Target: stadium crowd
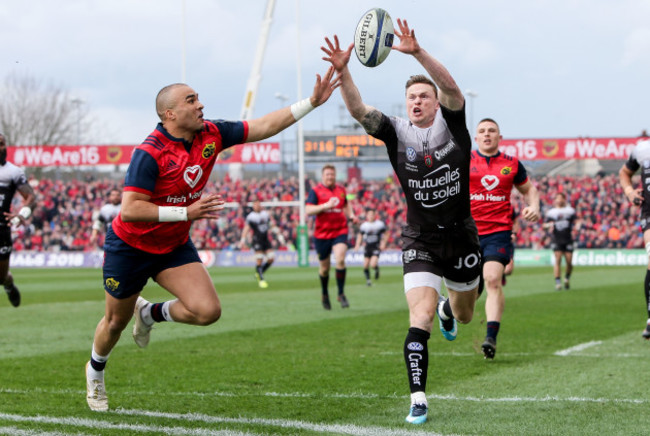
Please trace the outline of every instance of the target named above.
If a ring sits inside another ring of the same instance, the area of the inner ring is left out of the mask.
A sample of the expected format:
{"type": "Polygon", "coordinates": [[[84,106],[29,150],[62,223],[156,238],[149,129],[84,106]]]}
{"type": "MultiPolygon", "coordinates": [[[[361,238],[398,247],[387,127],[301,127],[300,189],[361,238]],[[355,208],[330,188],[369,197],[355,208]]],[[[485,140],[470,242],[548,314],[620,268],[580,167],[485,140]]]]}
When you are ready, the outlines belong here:
{"type": "MultiPolygon", "coordinates": [[[[90,243],[94,214],[105,202],[110,188],[119,187],[113,180],[89,178],[82,180],[63,181],[44,178],[39,180],[31,176],[30,183],[37,194],[38,205],[26,228],[22,226],[14,230],[14,250],[55,251],[89,251],[99,249],[103,243],[103,236],[94,244],[90,243]]],[[[552,199],[557,192],[564,192],[577,214],[574,233],[577,248],[643,248],[643,240],[639,225],[637,208],[630,207],[619,185],[617,174],[577,177],[569,176],[537,177],[534,182],[541,193],[542,214],[552,206],[552,199]]],[[[255,199],[266,201],[297,201],[299,189],[297,178],[267,178],[233,181],[226,176],[222,180],[209,183],[206,192],[219,192],[230,205],[216,221],[200,220],[192,226],[192,238],[198,249],[219,250],[240,249],[239,241],[248,209],[247,203],[255,199]]],[[[388,248],[398,248],[401,225],[405,220],[401,188],[391,176],[381,181],[363,181],[352,179],[345,186],[356,216],[362,219],[368,207],[375,209],[388,228],[388,248]]],[[[281,234],[284,238],[272,237],[274,248],[278,250],[294,250],[299,212],[298,207],[278,206],[266,208],[272,219],[271,234],[281,234]]],[[[529,223],[519,219],[519,229],[516,234],[516,247],[540,249],[550,246],[550,232],[538,223],[529,223]]],[[[523,208],[522,198],[516,191],[513,195],[515,212],[523,208]]],[[[350,244],[354,243],[360,222],[355,222],[351,225],[350,244]]],[[[304,192],[308,191],[314,181],[307,181],[304,192]]]]}

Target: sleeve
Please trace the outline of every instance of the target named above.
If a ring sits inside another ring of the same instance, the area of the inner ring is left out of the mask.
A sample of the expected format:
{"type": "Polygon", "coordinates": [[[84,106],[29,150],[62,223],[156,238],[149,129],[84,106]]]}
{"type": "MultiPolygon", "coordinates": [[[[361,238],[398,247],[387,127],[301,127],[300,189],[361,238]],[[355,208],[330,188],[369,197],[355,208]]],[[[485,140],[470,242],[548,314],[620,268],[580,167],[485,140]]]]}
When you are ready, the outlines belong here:
{"type": "Polygon", "coordinates": [[[640,165],[636,158],[636,154],[634,149],[630,154],[630,155],[629,159],[625,162],[625,165],[630,171],[635,172],[640,168],[640,165]]]}
{"type": "Polygon", "coordinates": [[[306,200],[306,204],[318,205],[318,199],[315,190],[311,189],[306,200]]]}
{"type": "Polygon", "coordinates": [[[22,168],[16,167],[17,170],[15,174],[14,182],[17,187],[23,186],[24,185],[28,183],[24,170],[22,168]]]}
{"type": "Polygon", "coordinates": [[[391,160],[396,156],[398,141],[396,130],[393,124],[388,116],[382,113],[382,118],[379,126],[376,132],[371,132],[365,131],[370,135],[382,141],[386,144],[387,151],[391,160]]]}
{"type": "Polygon", "coordinates": [[[215,120],[213,121],[208,121],[216,126],[222,138],[222,149],[228,148],[234,145],[242,144],[246,141],[248,134],[248,121],[233,121],[215,120]]]}
{"type": "Polygon", "coordinates": [[[514,184],[518,186],[524,184],[528,179],[527,172],[525,168],[522,163],[518,160],[518,165],[517,172],[513,180],[514,184]]]}
{"type": "Polygon", "coordinates": [[[465,110],[466,104],[465,101],[461,109],[454,111],[449,109],[444,106],[440,105],[440,109],[449,129],[454,137],[462,144],[466,144],[469,148],[468,153],[471,151],[472,139],[467,128],[465,110]]]}
{"type": "Polygon", "coordinates": [[[124,191],[134,191],[152,195],[154,191],[159,172],[158,164],[154,157],[144,150],[137,148],[134,152],[125,177],[124,191]]]}

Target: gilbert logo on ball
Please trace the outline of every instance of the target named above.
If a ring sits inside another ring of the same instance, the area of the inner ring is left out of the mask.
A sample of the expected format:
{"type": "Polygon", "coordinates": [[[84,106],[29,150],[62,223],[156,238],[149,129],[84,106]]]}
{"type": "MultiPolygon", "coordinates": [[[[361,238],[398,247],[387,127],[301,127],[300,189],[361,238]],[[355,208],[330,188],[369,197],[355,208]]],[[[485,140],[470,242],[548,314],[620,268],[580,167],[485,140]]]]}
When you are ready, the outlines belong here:
{"type": "Polygon", "coordinates": [[[373,8],[366,12],[359,22],[356,29],[354,39],[355,52],[360,62],[367,67],[374,67],[380,65],[389,55],[393,44],[394,34],[394,28],[392,20],[389,14],[384,10],[380,8],[373,8]]]}

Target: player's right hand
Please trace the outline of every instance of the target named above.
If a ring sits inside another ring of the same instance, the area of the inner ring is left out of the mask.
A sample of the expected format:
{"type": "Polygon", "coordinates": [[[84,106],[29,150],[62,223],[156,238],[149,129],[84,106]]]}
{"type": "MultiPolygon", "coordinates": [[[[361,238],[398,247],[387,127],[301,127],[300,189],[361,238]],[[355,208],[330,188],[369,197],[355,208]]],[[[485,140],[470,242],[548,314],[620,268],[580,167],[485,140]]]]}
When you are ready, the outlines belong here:
{"type": "Polygon", "coordinates": [[[201,198],[187,208],[187,216],[190,221],[201,219],[211,219],[218,218],[219,216],[218,212],[224,209],[225,202],[219,194],[211,194],[201,198]]]}

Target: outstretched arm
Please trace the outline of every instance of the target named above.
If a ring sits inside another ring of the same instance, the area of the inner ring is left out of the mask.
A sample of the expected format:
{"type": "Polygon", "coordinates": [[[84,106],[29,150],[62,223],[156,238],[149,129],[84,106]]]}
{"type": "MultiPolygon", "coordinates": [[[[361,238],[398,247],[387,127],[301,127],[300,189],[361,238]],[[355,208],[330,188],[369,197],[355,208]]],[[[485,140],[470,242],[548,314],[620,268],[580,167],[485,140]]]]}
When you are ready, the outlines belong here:
{"type": "Polygon", "coordinates": [[[415,36],[414,30],[410,29],[406,20],[402,20],[398,18],[397,21],[399,30],[395,29],[395,35],[400,39],[400,43],[392,48],[403,53],[413,55],[425,69],[439,88],[439,92],[438,99],[442,105],[452,110],[459,110],[463,107],[464,99],[462,92],[449,72],[441,63],[420,46],[415,36]]]}
{"type": "Polygon", "coordinates": [[[348,110],[352,117],[360,123],[368,133],[373,133],[377,130],[381,116],[381,112],[371,106],[364,104],[359,91],[354,82],[348,67],[349,62],[354,44],[352,44],[344,51],[340,46],[338,36],[334,35],[334,42],[326,37],[325,40],[327,47],[321,47],[321,50],[327,55],[322,59],[331,63],[336,70],[340,79],[341,94],[348,110]]]}
{"type": "Polygon", "coordinates": [[[275,135],[293,124],[312,110],[326,102],[329,98],[334,90],[340,85],[340,81],[338,77],[334,78],[334,68],[330,67],[323,78],[316,74],[316,81],[312,95],[308,98],[289,106],[270,113],[259,118],[248,121],[249,131],[246,142],[253,142],[265,139],[275,135]]]}

